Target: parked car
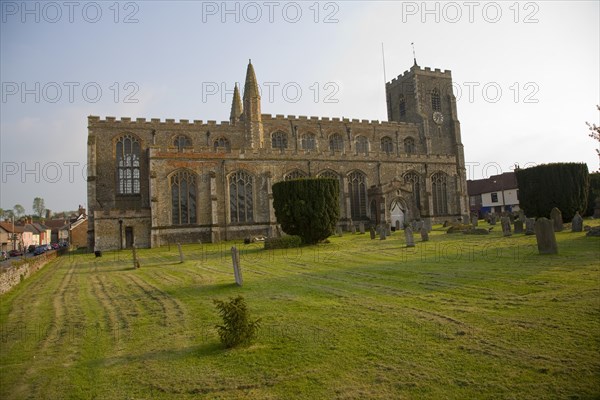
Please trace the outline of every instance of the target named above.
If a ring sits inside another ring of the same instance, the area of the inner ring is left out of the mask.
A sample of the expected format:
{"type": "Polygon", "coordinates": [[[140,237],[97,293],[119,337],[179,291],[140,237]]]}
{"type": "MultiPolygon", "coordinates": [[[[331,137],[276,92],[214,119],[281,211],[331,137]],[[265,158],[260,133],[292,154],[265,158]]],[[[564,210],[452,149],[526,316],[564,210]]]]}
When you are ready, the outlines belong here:
{"type": "Polygon", "coordinates": [[[23,252],[19,250],[13,249],[14,250],[10,250],[8,254],[9,254],[10,257],[15,257],[24,255],[23,254],[23,252]]]}
{"type": "Polygon", "coordinates": [[[58,247],[60,247],[58,243],[52,243],[51,245],[52,249],[56,250],[60,248],[58,247]]]}
{"type": "Polygon", "coordinates": [[[8,253],[5,251],[0,251],[0,261],[3,261],[8,259],[9,257],[8,258],[8,253]]]}
{"type": "Polygon", "coordinates": [[[29,253],[33,253],[36,248],[36,245],[29,245],[27,251],[29,253]]]}
{"type": "Polygon", "coordinates": [[[36,247],[33,253],[35,257],[36,256],[45,253],[47,251],[46,246],[47,245],[41,245],[36,247]]]}

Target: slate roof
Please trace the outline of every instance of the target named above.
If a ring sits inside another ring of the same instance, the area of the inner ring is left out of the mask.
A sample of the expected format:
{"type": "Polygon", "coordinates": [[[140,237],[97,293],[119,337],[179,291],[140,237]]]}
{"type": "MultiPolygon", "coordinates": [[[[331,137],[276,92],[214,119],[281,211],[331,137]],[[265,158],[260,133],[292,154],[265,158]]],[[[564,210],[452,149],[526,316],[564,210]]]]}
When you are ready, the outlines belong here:
{"type": "Polygon", "coordinates": [[[516,189],[518,188],[515,172],[507,172],[499,175],[490,176],[488,179],[472,180],[467,181],[467,187],[468,195],[471,196],[477,195],[485,193],[498,192],[503,190],[516,189]]]}

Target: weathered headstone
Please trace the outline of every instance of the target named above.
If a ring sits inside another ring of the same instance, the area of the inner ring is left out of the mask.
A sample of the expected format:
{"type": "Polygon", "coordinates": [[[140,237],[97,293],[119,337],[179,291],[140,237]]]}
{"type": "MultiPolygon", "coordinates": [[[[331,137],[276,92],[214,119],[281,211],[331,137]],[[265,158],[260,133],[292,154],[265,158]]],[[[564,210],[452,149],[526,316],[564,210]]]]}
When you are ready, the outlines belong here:
{"type": "Polygon", "coordinates": [[[555,234],[553,221],[545,218],[539,218],[535,223],[535,231],[537,243],[539,254],[558,254],[558,249],[555,234]]]}
{"type": "Polygon", "coordinates": [[[395,230],[398,231],[400,230],[400,222],[401,221],[397,220],[395,222],[395,230]]]}
{"type": "Polygon", "coordinates": [[[471,224],[473,227],[477,227],[478,225],[478,216],[475,214],[474,213],[471,217],[471,224]]]}
{"type": "Polygon", "coordinates": [[[509,220],[511,224],[513,224],[515,220],[515,215],[513,213],[509,213],[511,214],[508,214],[509,220]]]}
{"type": "Polygon", "coordinates": [[[385,227],[386,236],[391,236],[391,224],[386,222],[385,227]]]}
{"type": "Polygon", "coordinates": [[[501,220],[502,229],[503,233],[503,236],[508,237],[506,236],[511,236],[512,234],[510,219],[509,217],[502,217],[501,220]]]}
{"type": "Polygon", "coordinates": [[[374,227],[372,225],[369,230],[370,230],[370,236],[371,240],[374,240],[376,237],[376,232],[374,227]]]}
{"type": "Polygon", "coordinates": [[[469,224],[470,220],[469,216],[465,214],[462,217],[462,223],[465,224],[469,224]]]}
{"type": "Polygon", "coordinates": [[[522,220],[515,220],[514,225],[514,232],[515,234],[519,233],[523,233],[523,229],[524,223],[522,220]]]}
{"type": "Polygon", "coordinates": [[[518,217],[520,221],[525,222],[526,217],[524,212],[525,211],[521,209],[521,210],[518,211],[518,217]]]}
{"type": "Polygon", "coordinates": [[[531,218],[526,218],[525,221],[525,235],[534,235],[535,233],[534,227],[535,225],[535,219],[531,218]]]}
{"type": "Polygon", "coordinates": [[[351,226],[351,232],[352,234],[356,234],[356,227],[353,223],[351,226]]]}
{"type": "Polygon", "coordinates": [[[573,218],[572,223],[572,232],[582,232],[583,230],[583,219],[580,215],[579,212],[576,212],[576,214],[573,218]]]}
{"type": "Polygon", "coordinates": [[[360,222],[359,225],[359,230],[360,234],[364,234],[365,232],[365,226],[364,222],[360,222]]]}
{"type": "Polygon", "coordinates": [[[235,281],[238,286],[242,286],[243,283],[241,267],[240,265],[239,250],[234,245],[231,249],[232,255],[232,260],[234,272],[235,281]]]}
{"type": "Polygon", "coordinates": [[[496,225],[496,214],[491,214],[490,217],[490,225],[496,225]]]}
{"type": "Polygon", "coordinates": [[[184,261],[184,257],[183,252],[181,246],[181,244],[179,243],[177,244],[178,248],[180,260],[180,263],[183,263],[184,261]]]}
{"type": "Polygon", "coordinates": [[[410,226],[405,228],[405,231],[406,247],[415,247],[415,244],[413,235],[413,231],[411,227],[410,226]]]}
{"type": "Polygon", "coordinates": [[[422,226],[420,230],[421,238],[422,241],[424,242],[429,241],[428,231],[427,230],[425,226],[422,226]]]}
{"type": "Polygon", "coordinates": [[[425,218],[423,219],[424,227],[428,230],[426,231],[431,232],[432,228],[432,223],[430,218],[425,218]]]}
{"type": "Polygon", "coordinates": [[[342,227],[338,225],[336,228],[336,230],[337,236],[341,237],[342,235],[342,227]]]}
{"type": "Polygon", "coordinates": [[[378,229],[379,231],[380,240],[386,240],[386,227],[384,225],[380,225],[378,229]]]}
{"type": "Polygon", "coordinates": [[[418,220],[416,224],[416,229],[413,231],[417,232],[415,231],[420,231],[421,229],[424,225],[424,224],[423,220],[418,220]]]}
{"type": "Polygon", "coordinates": [[[140,268],[140,264],[138,259],[137,256],[136,246],[134,245],[132,245],[132,251],[133,265],[134,269],[140,268]]]}
{"type": "Polygon", "coordinates": [[[554,207],[551,211],[550,215],[551,219],[553,222],[554,231],[557,232],[561,232],[563,229],[562,213],[561,212],[558,208],[554,207]]]}

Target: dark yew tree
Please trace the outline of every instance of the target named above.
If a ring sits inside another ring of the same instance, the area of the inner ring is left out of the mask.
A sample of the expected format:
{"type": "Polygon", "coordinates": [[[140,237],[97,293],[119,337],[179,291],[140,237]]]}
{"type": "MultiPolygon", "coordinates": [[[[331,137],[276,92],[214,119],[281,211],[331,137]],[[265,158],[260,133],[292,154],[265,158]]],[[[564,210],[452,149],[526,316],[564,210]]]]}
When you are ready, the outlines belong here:
{"type": "Polygon", "coordinates": [[[285,233],[300,236],[305,244],[314,244],[325,239],[333,234],[340,215],[339,206],[339,181],[335,179],[319,179],[300,179],[279,182],[273,185],[273,203],[277,220],[285,233]]]}
{"type": "Polygon", "coordinates": [[[519,169],[515,170],[519,191],[519,205],[529,217],[549,217],[552,208],[556,207],[561,211],[564,222],[570,222],[577,211],[582,214],[586,211],[589,183],[589,173],[586,163],[554,163],[541,165],[525,169],[519,169]]]}

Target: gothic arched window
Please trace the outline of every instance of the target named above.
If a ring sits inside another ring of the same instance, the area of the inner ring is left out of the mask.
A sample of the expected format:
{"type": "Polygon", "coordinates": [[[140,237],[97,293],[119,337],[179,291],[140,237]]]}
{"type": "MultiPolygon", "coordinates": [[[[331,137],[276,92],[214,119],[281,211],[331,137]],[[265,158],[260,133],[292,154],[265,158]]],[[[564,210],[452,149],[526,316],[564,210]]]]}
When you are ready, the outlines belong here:
{"type": "Polygon", "coordinates": [[[136,194],[140,194],[140,144],[137,139],[130,135],[125,135],[116,141],[117,182],[117,193],[123,195],[136,194]]]}
{"type": "Polygon", "coordinates": [[[174,140],[174,146],[178,148],[178,152],[183,152],[183,148],[192,146],[191,139],[188,137],[184,135],[178,135],[174,140]]]}
{"type": "Polygon", "coordinates": [[[348,189],[350,196],[351,218],[354,220],[366,219],[367,215],[367,194],[366,175],[359,171],[354,171],[348,177],[348,189]]]}
{"type": "Polygon", "coordinates": [[[405,98],[403,94],[401,94],[399,100],[399,113],[400,117],[402,117],[406,115],[406,103],[405,98]]]}
{"type": "Polygon", "coordinates": [[[407,154],[414,154],[415,152],[415,142],[413,138],[408,138],[404,139],[404,149],[407,154]]]}
{"type": "Polygon", "coordinates": [[[431,98],[432,110],[435,111],[441,111],[441,103],[439,90],[436,88],[432,89],[431,98]]]}
{"type": "Polygon", "coordinates": [[[316,139],[315,135],[311,133],[307,133],[302,136],[301,143],[302,149],[307,150],[315,150],[316,148],[316,139]]]}
{"type": "Polygon", "coordinates": [[[444,215],[448,214],[447,191],[447,176],[444,172],[439,172],[432,175],[431,179],[432,185],[433,209],[434,215],[444,215]]]}
{"type": "Polygon", "coordinates": [[[228,180],[229,186],[230,208],[230,221],[233,223],[242,223],[253,222],[253,185],[254,179],[250,174],[244,171],[239,171],[230,175],[228,180]]]}
{"type": "Polygon", "coordinates": [[[217,152],[221,151],[222,152],[230,152],[231,150],[230,143],[228,139],[226,138],[219,138],[214,141],[214,150],[217,152]]]}
{"type": "Polygon", "coordinates": [[[317,175],[318,178],[339,179],[341,177],[337,173],[331,170],[324,170],[317,175]]]}
{"type": "Polygon", "coordinates": [[[275,149],[285,150],[288,146],[287,134],[283,132],[276,132],[272,134],[272,148],[275,149]]]}
{"type": "Polygon", "coordinates": [[[284,180],[290,180],[306,178],[308,175],[303,171],[296,169],[285,175],[284,176],[284,180]]]}
{"type": "Polygon", "coordinates": [[[357,136],[356,139],[356,146],[355,144],[357,154],[361,154],[368,155],[369,151],[369,143],[368,139],[364,136],[357,136]]]}
{"type": "Polygon", "coordinates": [[[381,140],[381,151],[389,155],[393,153],[394,146],[393,141],[390,137],[386,136],[384,136],[381,140]]]}
{"type": "Polygon", "coordinates": [[[344,142],[342,137],[340,134],[334,133],[336,134],[331,135],[329,139],[329,148],[331,152],[342,152],[344,147],[344,142]]]}
{"type": "Polygon", "coordinates": [[[420,211],[421,205],[420,191],[421,189],[421,180],[419,175],[415,172],[409,172],[404,175],[404,182],[410,185],[412,190],[413,199],[416,206],[420,211]]]}
{"type": "Polygon", "coordinates": [[[196,210],[196,179],[195,174],[185,170],[181,170],[171,176],[170,180],[172,209],[172,225],[196,224],[196,210]]]}

